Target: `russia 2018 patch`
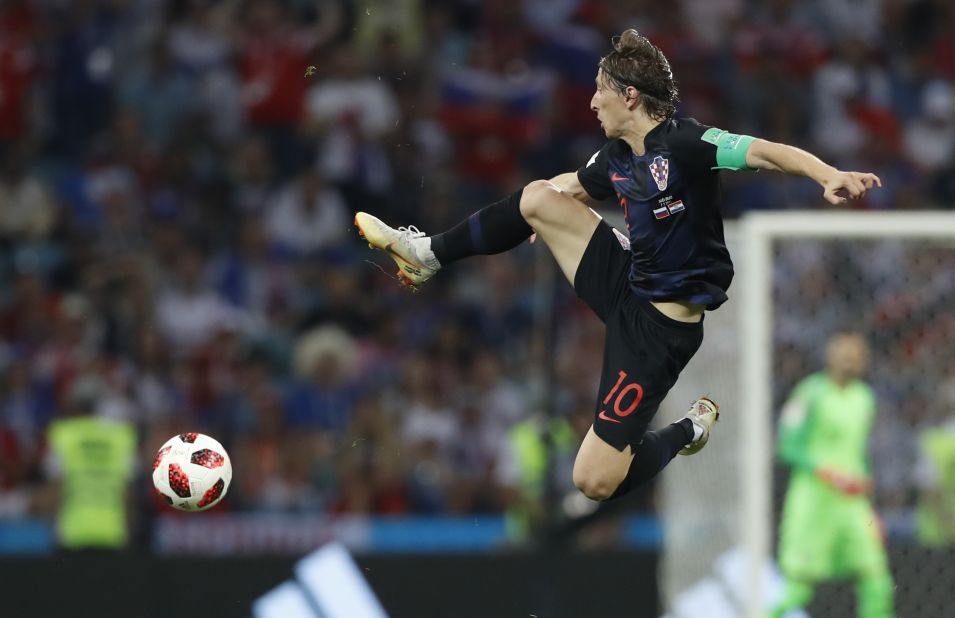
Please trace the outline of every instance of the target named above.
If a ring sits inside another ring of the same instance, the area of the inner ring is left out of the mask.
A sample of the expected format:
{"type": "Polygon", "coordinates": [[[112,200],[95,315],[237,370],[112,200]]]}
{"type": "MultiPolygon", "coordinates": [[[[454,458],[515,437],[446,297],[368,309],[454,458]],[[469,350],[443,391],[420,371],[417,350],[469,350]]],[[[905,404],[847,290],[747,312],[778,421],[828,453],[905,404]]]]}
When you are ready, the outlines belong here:
{"type": "Polygon", "coordinates": [[[670,212],[665,204],[663,207],[657,208],[653,210],[654,217],[657,219],[662,219],[670,216],[670,212]]]}
{"type": "Polygon", "coordinates": [[[654,180],[659,190],[662,191],[666,189],[668,184],[668,180],[669,164],[668,159],[666,159],[661,156],[656,156],[650,164],[649,169],[654,180]]]}

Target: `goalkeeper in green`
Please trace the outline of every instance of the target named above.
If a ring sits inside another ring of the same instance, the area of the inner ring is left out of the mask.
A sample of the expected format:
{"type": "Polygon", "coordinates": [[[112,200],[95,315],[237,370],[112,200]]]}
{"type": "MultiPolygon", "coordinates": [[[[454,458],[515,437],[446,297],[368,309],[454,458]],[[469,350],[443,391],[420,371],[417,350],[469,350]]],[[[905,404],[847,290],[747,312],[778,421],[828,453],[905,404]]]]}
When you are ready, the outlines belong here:
{"type": "Polygon", "coordinates": [[[780,458],[793,469],[783,509],[779,546],[779,562],[786,579],[784,595],[770,615],[776,618],[791,610],[806,607],[818,582],[837,578],[853,578],[856,583],[859,617],[864,618],[888,618],[893,616],[893,584],[888,567],[881,526],[870,499],[872,487],[866,455],[868,439],[876,411],[875,398],[870,387],[860,379],[867,367],[869,354],[866,342],[860,335],[843,333],[831,337],[827,349],[827,370],[807,377],[796,386],[785,406],[781,417],[778,447],[780,458]]]}

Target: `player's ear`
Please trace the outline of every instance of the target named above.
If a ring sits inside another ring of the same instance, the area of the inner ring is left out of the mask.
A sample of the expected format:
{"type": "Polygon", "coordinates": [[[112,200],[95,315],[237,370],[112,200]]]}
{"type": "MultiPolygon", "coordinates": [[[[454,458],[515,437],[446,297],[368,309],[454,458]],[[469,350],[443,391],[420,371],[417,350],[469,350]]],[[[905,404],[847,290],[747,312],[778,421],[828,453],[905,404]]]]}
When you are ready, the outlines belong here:
{"type": "Polygon", "coordinates": [[[639,103],[639,96],[640,92],[636,88],[632,86],[628,86],[624,92],[625,101],[630,109],[635,109],[639,103]]]}

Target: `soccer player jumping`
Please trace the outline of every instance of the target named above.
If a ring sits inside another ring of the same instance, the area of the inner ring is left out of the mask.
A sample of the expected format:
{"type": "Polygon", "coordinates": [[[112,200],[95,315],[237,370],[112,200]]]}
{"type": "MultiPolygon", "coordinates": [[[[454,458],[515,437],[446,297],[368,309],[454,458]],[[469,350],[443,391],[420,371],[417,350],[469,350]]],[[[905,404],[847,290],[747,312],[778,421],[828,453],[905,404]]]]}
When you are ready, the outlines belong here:
{"type": "Polygon", "coordinates": [[[606,325],[605,351],[594,422],[578,452],[573,473],[575,485],[591,500],[617,498],[656,476],[678,453],[690,455],[705,447],[719,406],[707,397],[696,400],[682,419],[654,432],[647,428],[659,405],[702,342],[704,311],[718,308],[725,300],[734,269],[723,238],[719,170],[767,169],[811,177],[824,188],[824,197],[834,205],[861,196],[881,181],[873,174],[839,171],[800,149],[702,125],[691,118],[674,118],[677,90],[668,61],[658,47],[630,28],[614,39],[614,50],[600,60],[591,105],[609,141],[577,172],[564,173],[549,180],[538,180],[475,213],[448,231],[429,237],[413,226],[393,229],[368,213],[357,212],[354,223],[371,246],[388,252],[399,268],[398,276],[406,285],[419,286],[444,265],[474,255],[496,254],[515,248],[534,233],[545,242],[576,292],[606,325]],[[628,236],[615,231],[588,206],[615,195],[625,214],[628,236]]]}

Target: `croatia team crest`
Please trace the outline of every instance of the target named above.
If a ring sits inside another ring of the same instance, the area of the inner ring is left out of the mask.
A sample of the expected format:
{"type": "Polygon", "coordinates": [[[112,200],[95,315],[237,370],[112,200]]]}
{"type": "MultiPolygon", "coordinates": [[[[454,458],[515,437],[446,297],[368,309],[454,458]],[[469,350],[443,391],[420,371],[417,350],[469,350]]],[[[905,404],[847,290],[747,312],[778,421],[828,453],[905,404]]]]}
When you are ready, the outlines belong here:
{"type": "Polygon", "coordinates": [[[668,184],[668,178],[669,164],[668,160],[660,156],[656,156],[653,160],[649,167],[652,176],[659,190],[662,191],[666,189],[668,184]]]}

